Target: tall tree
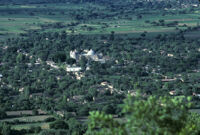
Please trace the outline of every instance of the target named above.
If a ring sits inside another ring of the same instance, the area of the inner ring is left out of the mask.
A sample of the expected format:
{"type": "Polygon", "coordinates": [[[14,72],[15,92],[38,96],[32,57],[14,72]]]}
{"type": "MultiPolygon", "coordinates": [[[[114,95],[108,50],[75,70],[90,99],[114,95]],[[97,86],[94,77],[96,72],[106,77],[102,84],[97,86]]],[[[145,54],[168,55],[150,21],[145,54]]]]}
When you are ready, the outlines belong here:
{"type": "Polygon", "coordinates": [[[104,113],[98,112],[91,112],[90,114],[87,135],[144,135],[165,135],[163,134],[170,135],[196,135],[200,134],[199,124],[193,120],[189,120],[190,114],[188,110],[189,104],[185,104],[182,100],[178,100],[167,97],[162,97],[158,98],[155,96],[151,96],[146,100],[142,98],[134,98],[129,96],[125,101],[123,108],[124,117],[119,120],[114,119],[112,115],[108,115],[104,113]]]}

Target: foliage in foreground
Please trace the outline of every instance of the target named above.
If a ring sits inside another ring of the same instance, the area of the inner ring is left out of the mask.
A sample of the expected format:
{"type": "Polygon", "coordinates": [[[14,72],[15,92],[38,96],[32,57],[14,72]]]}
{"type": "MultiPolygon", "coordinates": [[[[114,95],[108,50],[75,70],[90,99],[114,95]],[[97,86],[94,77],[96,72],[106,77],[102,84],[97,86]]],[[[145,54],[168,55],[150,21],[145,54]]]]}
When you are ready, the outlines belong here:
{"type": "Polygon", "coordinates": [[[91,112],[89,118],[88,129],[86,133],[88,135],[146,135],[196,135],[200,134],[200,116],[196,114],[191,114],[188,109],[190,107],[190,103],[185,103],[190,100],[184,101],[181,99],[176,99],[168,97],[161,97],[159,98],[155,96],[151,96],[146,99],[137,97],[134,99],[130,95],[125,101],[123,108],[123,112],[124,116],[120,120],[114,119],[112,115],[109,115],[102,112],[91,112]]]}

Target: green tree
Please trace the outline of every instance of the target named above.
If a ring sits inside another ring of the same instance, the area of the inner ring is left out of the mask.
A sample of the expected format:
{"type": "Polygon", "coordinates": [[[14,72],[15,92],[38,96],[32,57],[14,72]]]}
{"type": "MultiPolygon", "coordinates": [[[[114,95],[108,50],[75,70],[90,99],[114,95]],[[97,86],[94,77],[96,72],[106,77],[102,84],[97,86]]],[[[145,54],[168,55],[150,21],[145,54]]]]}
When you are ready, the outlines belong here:
{"type": "Polygon", "coordinates": [[[24,61],[25,59],[25,55],[24,55],[21,53],[19,53],[16,58],[16,62],[19,63],[24,61]]]}
{"type": "Polygon", "coordinates": [[[67,123],[65,121],[61,120],[56,120],[56,121],[50,124],[50,129],[68,129],[69,127],[67,123]]]}
{"type": "Polygon", "coordinates": [[[5,109],[1,108],[0,109],[0,119],[5,118],[6,118],[7,114],[6,115],[5,109]]]}
{"type": "Polygon", "coordinates": [[[110,39],[112,42],[115,38],[115,32],[113,31],[111,31],[110,38],[110,39]]]}
{"type": "Polygon", "coordinates": [[[11,133],[11,126],[4,122],[0,124],[0,135],[10,135],[11,133]]]}
{"type": "Polygon", "coordinates": [[[112,115],[108,115],[102,112],[90,112],[88,128],[86,134],[89,135],[145,135],[197,135],[200,133],[198,127],[199,129],[199,124],[196,123],[194,119],[189,121],[190,115],[188,108],[190,105],[188,102],[187,104],[181,100],[168,97],[161,97],[159,98],[155,96],[150,96],[149,98],[145,99],[137,97],[135,98],[129,96],[125,101],[123,108],[124,117],[120,121],[113,118],[112,115]]]}
{"type": "Polygon", "coordinates": [[[81,57],[80,63],[82,70],[85,70],[86,68],[87,61],[86,57],[81,57]]]}
{"type": "Polygon", "coordinates": [[[71,134],[72,135],[81,135],[82,133],[83,131],[84,133],[85,128],[84,130],[84,125],[79,123],[75,118],[71,118],[66,122],[68,122],[69,128],[68,132],[69,130],[71,134]]]}
{"type": "Polygon", "coordinates": [[[114,109],[113,105],[105,105],[102,110],[104,111],[102,112],[105,112],[107,114],[114,114],[115,112],[115,107],[114,109]]]}
{"type": "Polygon", "coordinates": [[[66,54],[63,52],[58,52],[54,54],[52,60],[53,58],[53,61],[57,63],[60,62],[64,62],[66,59],[66,54]]]}

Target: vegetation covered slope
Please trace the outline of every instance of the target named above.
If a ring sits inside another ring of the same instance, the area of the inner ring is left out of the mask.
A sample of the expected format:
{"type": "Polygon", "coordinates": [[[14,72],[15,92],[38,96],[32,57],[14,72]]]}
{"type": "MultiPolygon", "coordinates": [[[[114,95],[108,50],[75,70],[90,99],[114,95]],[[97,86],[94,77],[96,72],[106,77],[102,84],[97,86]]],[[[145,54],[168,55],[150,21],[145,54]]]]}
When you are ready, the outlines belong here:
{"type": "Polygon", "coordinates": [[[187,108],[189,107],[188,104],[183,101],[167,97],[161,97],[159,98],[155,96],[151,96],[146,99],[136,98],[130,96],[125,100],[125,104],[123,105],[122,118],[118,120],[115,119],[110,115],[104,113],[96,112],[91,112],[90,114],[87,135],[145,135],[165,135],[163,134],[170,135],[196,135],[200,134],[200,130],[199,126],[200,122],[200,116],[189,112],[187,108]],[[195,117],[195,119],[192,118],[195,117]]]}
{"type": "MultiPolygon", "coordinates": [[[[138,127],[139,131],[127,131],[144,133],[149,131],[162,133],[165,131],[170,134],[173,132],[178,134],[181,133],[190,132],[189,128],[198,131],[194,118],[200,116],[196,115],[189,116],[188,108],[199,111],[200,91],[200,47],[199,49],[200,40],[198,40],[200,27],[199,22],[200,17],[198,4],[183,2],[183,3],[164,1],[151,1],[147,2],[135,1],[96,1],[96,3],[83,1],[57,3],[57,1],[42,1],[47,3],[40,4],[41,1],[37,0],[35,4],[31,3],[1,3],[0,10],[0,38],[2,39],[0,43],[0,123],[1,134],[18,135],[28,135],[33,134],[80,135],[85,134],[87,129],[99,133],[93,128],[87,127],[88,116],[90,111],[96,111],[114,115],[115,119],[104,114],[104,116],[115,123],[125,118],[126,113],[121,112],[121,105],[128,94],[135,96],[138,88],[144,98],[133,103],[133,109],[141,107],[139,112],[129,112],[130,116],[130,120],[136,119],[137,123],[129,123],[130,126],[138,127]],[[184,103],[188,96],[192,97],[193,106],[189,108],[183,105],[182,109],[179,107],[184,103]],[[181,103],[174,102],[170,99],[181,99],[181,103]],[[190,116],[191,120],[189,126],[185,121],[189,119],[190,116]],[[155,97],[164,97],[168,96],[157,101],[155,97]],[[164,103],[172,105],[166,107],[164,103]],[[161,111],[166,109],[170,115],[166,112],[161,111]],[[151,113],[145,112],[146,108],[151,113]],[[177,128],[172,130],[172,125],[177,128]],[[139,103],[138,107],[134,103],[139,103]],[[151,106],[155,110],[150,110],[151,106]],[[142,111],[144,115],[139,115],[142,111]],[[146,122],[142,124],[142,119],[146,122]],[[161,104],[163,99],[164,106],[161,104]],[[166,98],[169,102],[165,102],[166,98]],[[168,124],[169,120],[172,124],[168,124]]],[[[111,133],[110,129],[103,129],[111,133]]],[[[118,124],[124,126],[123,122],[118,124]]]]}

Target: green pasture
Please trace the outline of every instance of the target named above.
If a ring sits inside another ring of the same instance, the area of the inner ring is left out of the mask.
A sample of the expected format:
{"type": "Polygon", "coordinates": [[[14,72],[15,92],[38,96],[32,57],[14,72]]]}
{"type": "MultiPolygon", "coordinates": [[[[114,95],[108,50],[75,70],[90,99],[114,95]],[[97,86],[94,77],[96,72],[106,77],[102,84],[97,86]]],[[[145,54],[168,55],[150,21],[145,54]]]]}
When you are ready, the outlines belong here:
{"type": "Polygon", "coordinates": [[[49,124],[51,123],[45,122],[40,122],[42,123],[37,123],[23,124],[14,125],[13,124],[12,129],[18,130],[25,129],[31,129],[29,128],[39,126],[43,129],[49,129],[49,124]]]}
{"type": "Polygon", "coordinates": [[[20,122],[34,122],[43,121],[48,118],[53,117],[52,115],[40,115],[36,116],[29,116],[23,117],[11,118],[0,120],[1,122],[6,121],[12,122],[13,121],[18,120],[20,122]]]}
{"type": "Polygon", "coordinates": [[[188,32],[187,33],[186,32],[185,37],[199,40],[200,36],[200,30],[194,30],[196,31],[188,32]]]}
{"type": "MultiPolygon", "coordinates": [[[[12,35],[16,35],[20,33],[24,33],[29,30],[53,31],[59,31],[64,30],[69,33],[78,34],[107,34],[114,30],[116,34],[140,34],[145,31],[149,33],[163,33],[176,32],[175,28],[177,27],[180,29],[186,29],[186,27],[183,27],[184,24],[188,26],[196,26],[200,21],[200,16],[198,8],[193,13],[177,14],[167,14],[163,16],[163,13],[170,11],[165,11],[159,12],[151,11],[147,14],[142,14],[142,19],[137,19],[136,14],[127,14],[132,18],[131,20],[118,18],[110,19],[109,18],[101,19],[86,20],[84,23],[82,21],[78,26],[72,27],[66,27],[61,29],[57,29],[53,28],[42,30],[39,24],[45,24],[52,23],[61,22],[66,25],[72,22],[76,22],[78,20],[75,20],[66,14],[61,14],[60,12],[63,11],[67,14],[70,11],[75,11],[78,9],[85,10],[89,8],[96,8],[100,9],[103,13],[110,14],[107,10],[104,11],[105,7],[89,4],[82,5],[76,4],[48,4],[44,5],[43,4],[39,5],[14,5],[0,6],[0,10],[8,10],[8,12],[0,12],[0,34],[1,38],[6,37],[12,35]],[[165,20],[165,23],[169,23],[177,20],[179,24],[175,27],[159,26],[153,26],[150,22],[157,22],[160,20],[165,20]],[[50,15],[43,12],[42,13],[43,9],[54,13],[54,15],[50,15]],[[20,12],[16,14],[12,12],[10,15],[9,11],[20,11],[23,9],[24,12],[20,12]],[[29,12],[37,10],[42,12],[34,12],[34,15],[30,15],[29,12]],[[88,30],[87,28],[83,28],[84,24],[85,25],[92,28],[92,30],[88,30]],[[104,27],[103,23],[107,23],[108,27],[104,27]],[[147,19],[150,23],[146,23],[147,19]]],[[[197,35],[195,33],[189,35],[197,35]]]]}
{"type": "MultiPolygon", "coordinates": [[[[137,19],[134,15],[132,20],[121,20],[123,19],[115,20],[100,20],[96,21],[92,22],[95,23],[96,22],[96,24],[90,25],[92,24],[84,24],[86,25],[95,28],[95,30],[91,31],[85,31],[81,29],[80,25],[74,29],[75,33],[88,34],[99,34],[99,33],[103,34],[107,34],[111,32],[111,31],[115,31],[115,33],[120,34],[124,34],[133,33],[140,34],[144,32],[145,31],[151,33],[163,33],[176,32],[175,28],[184,29],[188,28],[187,27],[183,27],[184,24],[188,26],[196,26],[200,21],[199,16],[200,18],[200,14],[196,13],[192,14],[186,14],[168,15],[162,16],[161,14],[157,15],[158,14],[153,14],[143,15],[142,19],[137,19]],[[159,26],[153,26],[152,24],[144,22],[147,21],[147,20],[151,22],[153,22],[153,21],[157,22],[160,20],[165,20],[165,23],[169,23],[174,21],[178,21],[179,24],[175,27],[159,26]],[[102,25],[98,25],[97,22],[106,23],[109,27],[102,29],[102,25]]],[[[67,30],[65,31],[69,32],[71,31],[67,30]]]]}
{"type": "Polygon", "coordinates": [[[200,78],[200,72],[197,72],[193,73],[189,73],[188,75],[196,78],[200,78]]]}
{"type": "Polygon", "coordinates": [[[22,124],[15,124],[11,126],[11,128],[16,130],[27,129],[31,129],[29,128],[38,126],[42,128],[43,129],[49,129],[49,124],[52,122],[45,122],[44,120],[48,118],[53,117],[52,115],[40,115],[36,116],[28,116],[24,117],[10,118],[2,120],[0,122],[15,122],[16,120],[20,122],[26,122],[22,124]]]}

